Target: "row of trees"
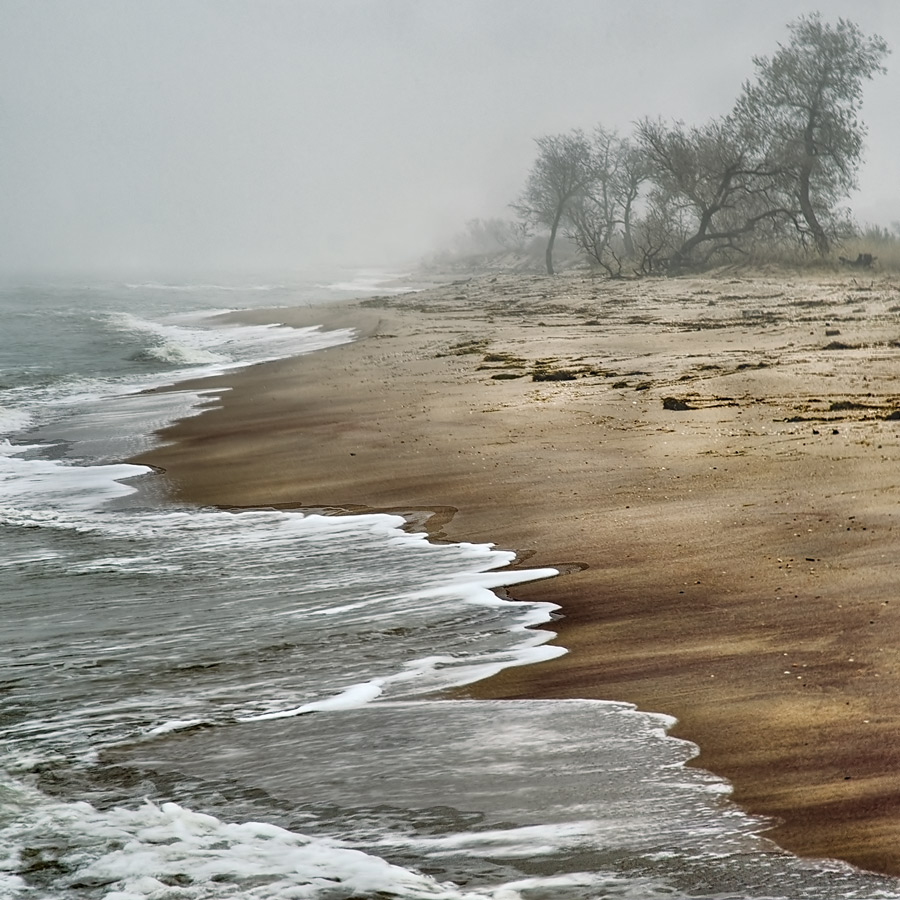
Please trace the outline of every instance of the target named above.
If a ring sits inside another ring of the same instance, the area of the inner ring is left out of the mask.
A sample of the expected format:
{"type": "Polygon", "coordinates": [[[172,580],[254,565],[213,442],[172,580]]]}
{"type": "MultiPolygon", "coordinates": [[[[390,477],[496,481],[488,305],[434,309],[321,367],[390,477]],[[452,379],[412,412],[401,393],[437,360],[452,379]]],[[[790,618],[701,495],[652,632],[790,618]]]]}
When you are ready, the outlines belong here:
{"type": "Polygon", "coordinates": [[[554,246],[559,234],[565,235],[591,262],[615,276],[630,268],[638,273],[699,267],[724,256],[749,253],[757,244],[791,242],[825,256],[851,224],[842,204],[856,184],[866,130],[859,119],[863,84],[884,70],[883,61],[889,51],[882,37],[864,35],[855,23],[842,19],[831,25],[815,14],[799,18],[789,26],[790,40],[769,57],[754,57],[755,76],[746,82],[730,114],[696,127],[645,118],[637,122],[633,135],[625,137],[599,126],[591,135],[578,130],[536,139],[538,153],[520,199],[513,205],[523,225],[547,231],[546,268],[552,275],[554,246]]]}

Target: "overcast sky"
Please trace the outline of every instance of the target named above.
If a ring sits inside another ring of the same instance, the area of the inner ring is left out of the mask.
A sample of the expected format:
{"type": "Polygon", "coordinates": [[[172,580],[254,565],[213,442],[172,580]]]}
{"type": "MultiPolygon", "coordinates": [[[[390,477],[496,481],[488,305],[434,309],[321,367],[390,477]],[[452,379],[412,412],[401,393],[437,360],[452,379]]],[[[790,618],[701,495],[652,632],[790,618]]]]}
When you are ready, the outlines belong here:
{"type": "Polygon", "coordinates": [[[885,75],[868,85],[863,116],[869,127],[867,160],[853,205],[858,220],[887,224],[900,218],[900,2],[887,0],[800,2],[796,0],[438,0],[0,0],[0,270],[68,269],[115,272],[281,272],[337,261],[372,265],[405,262],[429,251],[475,216],[506,216],[533,159],[533,137],[601,123],[624,132],[644,114],[696,123],[728,111],[752,66],[752,54],[770,55],[795,16],[820,9],[827,18],[849,17],[867,32],[879,32],[895,50],[885,75]]]}

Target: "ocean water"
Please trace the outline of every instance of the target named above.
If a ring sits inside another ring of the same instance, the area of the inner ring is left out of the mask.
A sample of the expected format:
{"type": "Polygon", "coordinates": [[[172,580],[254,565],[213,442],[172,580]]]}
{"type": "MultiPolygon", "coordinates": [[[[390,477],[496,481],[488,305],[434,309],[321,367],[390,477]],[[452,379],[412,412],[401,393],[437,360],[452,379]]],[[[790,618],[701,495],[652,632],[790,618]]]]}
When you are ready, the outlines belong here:
{"type": "Polygon", "coordinates": [[[155,428],[200,411],[205,396],[183,391],[144,393],[145,389],[352,340],[353,332],[223,325],[214,314],[227,309],[308,305],[391,289],[380,272],[338,272],[288,284],[29,284],[0,290],[0,898],[142,900],[404,898],[573,898],[900,898],[900,883],[834,862],[800,860],[769,843],[762,823],[732,805],[726,782],[685,764],[696,748],[666,735],[671,720],[616,703],[585,701],[474,702],[447,699],[447,689],[563,652],[532,627],[558,614],[550,604],[511,602],[502,589],[520,580],[554,577],[553,570],[505,571],[513,554],[486,545],[433,545],[389,515],[336,517],[267,510],[232,512],[167,502],[159,475],[121,461],[153,444],[155,428]]]}

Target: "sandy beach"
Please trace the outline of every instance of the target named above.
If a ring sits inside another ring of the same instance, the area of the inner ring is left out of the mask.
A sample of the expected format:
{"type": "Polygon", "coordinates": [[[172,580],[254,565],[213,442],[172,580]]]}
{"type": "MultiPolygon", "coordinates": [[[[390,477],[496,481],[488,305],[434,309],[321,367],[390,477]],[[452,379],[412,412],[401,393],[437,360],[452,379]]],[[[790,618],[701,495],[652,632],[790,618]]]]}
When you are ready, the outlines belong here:
{"type": "Polygon", "coordinates": [[[222,391],[207,411],[164,432],[167,443],[137,460],[164,469],[167,488],[180,500],[222,506],[401,511],[437,538],[485,542],[516,551],[521,565],[557,567],[560,577],[517,587],[514,596],[559,603],[562,617],[551,626],[570,653],[548,663],[511,669],[468,690],[469,697],[580,697],[622,700],[679,718],[675,733],[700,745],[695,763],[729,779],[741,807],[773,818],[772,840],[802,855],[833,857],[878,871],[900,875],[900,582],[900,279],[860,273],[794,274],[734,270],[707,276],[615,282],[580,273],[560,276],[490,275],[418,292],[317,309],[236,313],[242,321],[358,327],[361,340],[303,357],[271,363],[190,385],[222,391]]]}

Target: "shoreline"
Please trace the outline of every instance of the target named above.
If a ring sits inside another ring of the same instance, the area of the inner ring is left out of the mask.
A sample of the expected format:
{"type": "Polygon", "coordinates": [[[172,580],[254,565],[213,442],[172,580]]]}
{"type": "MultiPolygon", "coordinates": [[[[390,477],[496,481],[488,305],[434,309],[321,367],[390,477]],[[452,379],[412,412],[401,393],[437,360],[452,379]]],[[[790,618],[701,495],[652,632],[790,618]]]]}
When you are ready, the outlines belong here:
{"type": "MultiPolygon", "coordinates": [[[[551,661],[506,670],[461,692],[480,698],[573,697],[623,701],[679,719],[672,733],[700,746],[695,764],[730,779],[735,803],[782,822],[766,835],[800,855],[838,858],[880,872],[900,875],[900,748],[896,748],[900,667],[890,636],[900,625],[900,601],[894,593],[900,423],[887,418],[899,408],[900,289],[888,279],[862,284],[850,275],[724,275],[611,283],[580,273],[561,277],[492,275],[418,292],[340,304],[330,321],[363,323],[364,338],[344,345],[195,382],[207,389],[228,386],[215,407],[163,431],[167,443],[133,460],[161,468],[176,498],[207,505],[438,512],[425,529],[442,539],[491,543],[517,552],[516,566],[561,568],[560,577],[515,586],[515,598],[558,603],[564,615],[550,626],[568,653],[551,661]]],[[[276,310],[228,314],[243,321],[320,324],[324,309],[276,310]]]]}

